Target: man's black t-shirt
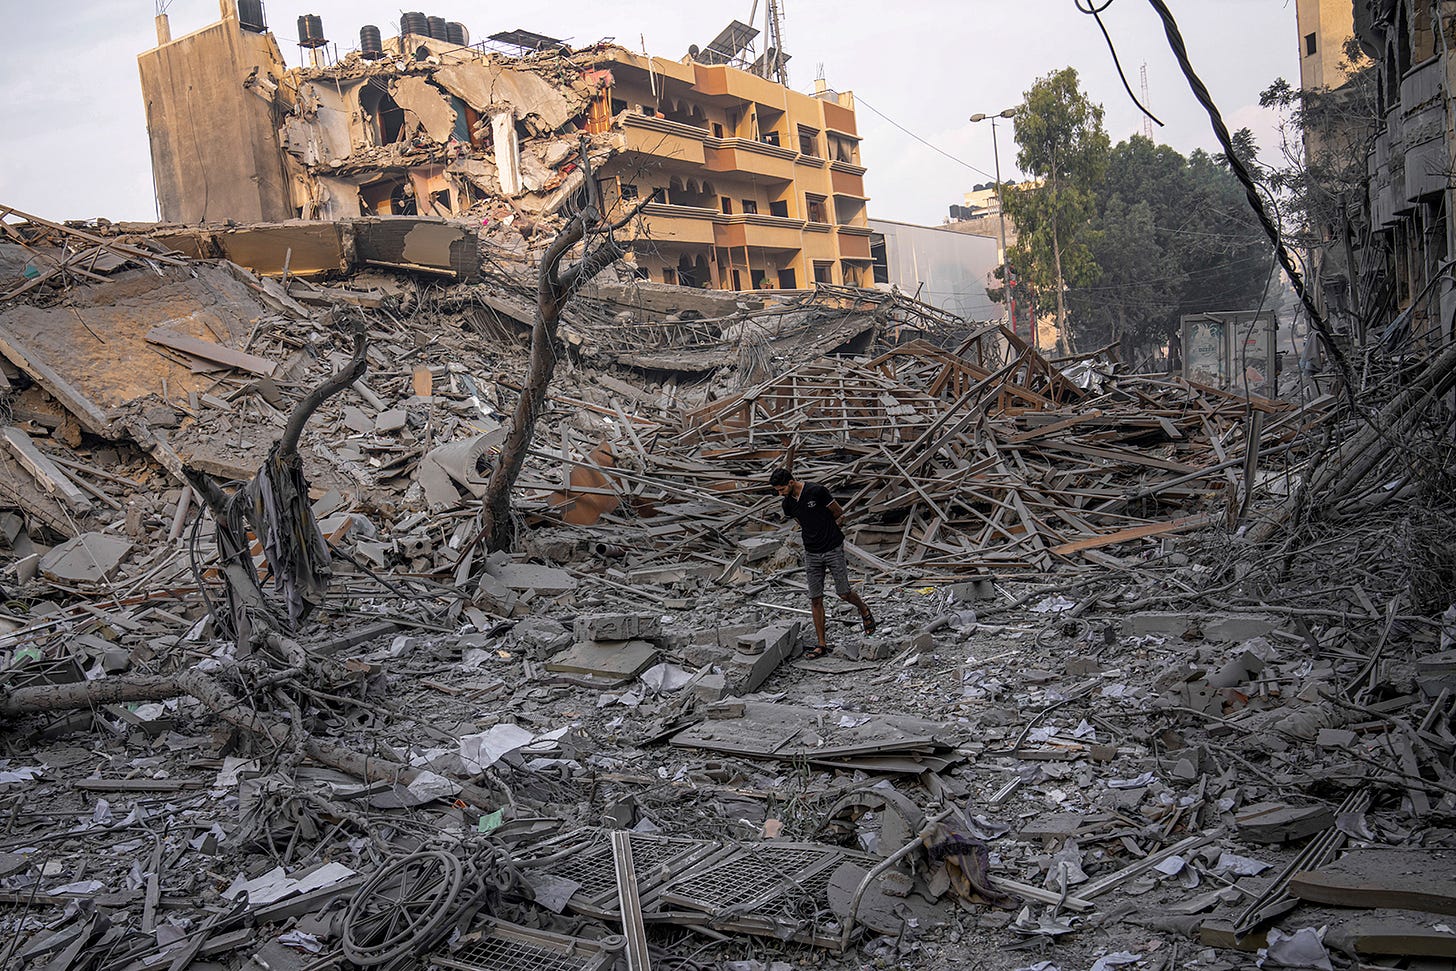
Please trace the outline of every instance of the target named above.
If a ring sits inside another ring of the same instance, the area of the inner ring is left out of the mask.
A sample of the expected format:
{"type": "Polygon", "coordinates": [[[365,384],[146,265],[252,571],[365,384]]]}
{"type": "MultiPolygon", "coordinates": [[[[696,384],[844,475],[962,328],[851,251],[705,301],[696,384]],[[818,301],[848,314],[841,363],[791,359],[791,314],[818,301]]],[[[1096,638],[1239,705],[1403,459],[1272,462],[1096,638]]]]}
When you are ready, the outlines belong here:
{"type": "Polygon", "coordinates": [[[797,499],[791,495],[783,497],[783,511],[786,516],[797,519],[800,525],[805,549],[811,553],[823,553],[831,551],[841,546],[845,538],[829,507],[835,501],[828,489],[818,483],[805,483],[797,499]]]}

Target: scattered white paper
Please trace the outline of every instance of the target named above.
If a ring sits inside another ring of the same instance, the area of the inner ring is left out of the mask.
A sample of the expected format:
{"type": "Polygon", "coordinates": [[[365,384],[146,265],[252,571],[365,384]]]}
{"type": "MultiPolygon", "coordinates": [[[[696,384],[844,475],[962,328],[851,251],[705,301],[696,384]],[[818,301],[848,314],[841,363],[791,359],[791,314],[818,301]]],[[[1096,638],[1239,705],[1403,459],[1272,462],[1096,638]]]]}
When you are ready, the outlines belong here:
{"type": "Polygon", "coordinates": [[[285,933],[278,938],[279,943],[291,948],[313,954],[317,954],[322,951],[323,945],[315,935],[300,931],[296,929],[285,933]]]}
{"type": "Polygon", "coordinates": [[[1061,612],[1071,609],[1076,606],[1075,602],[1068,599],[1059,594],[1053,596],[1049,596],[1030,608],[1032,612],[1044,614],[1044,613],[1061,612]]]}
{"type": "Polygon", "coordinates": [[[70,894],[83,895],[92,895],[102,890],[104,885],[101,881],[90,880],[65,884],[49,889],[47,893],[53,895],[66,895],[70,894]]]}
{"type": "Polygon", "coordinates": [[[418,773],[414,780],[407,785],[407,790],[419,799],[431,800],[453,795],[459,792],[461,787],[454,782],[431,771],[426,770],[418,773]]]}
{"type": "Polygon", "coordinates": [[[227,756],[212,786],[216,789],[228,789],[237,785],[240,775],[245,772],[255,773],[261,771],[260,761],[256,759],[244,759],[231,756],[227,756]]]}
{"type": "Polygon", "coordinates": [[[1131,779],[1117,779],[1109,780],[1107,784],[1110,789],[1133,789],[1146,787],[1152,783],[1155,777],[1151,770],[1131,779]]]}
{"type": "Polygon", "coordinates": [[[1107,971],[1111,968],[1137,963],[1141,960],[1141,956],[1133,953],[1123,951],[1099,957],[1088,971],[1107,971]]]}
{"type": "Polygon", "coordinates": [[[470,774],[478,773],[497,762],[503,757],[522,748],[534,740],[535,735],[513,724],[498,724],[485,732],[461,737],[459,744],[459,755],[465,771],[470,774]]]}
{"type": "Polygon", "coordinates": [[[288,897],[335,885],[355,875],[355,871],[337,862],[331,862],[300,879],[289,878],[281,865],[251,880],[244,880],[240,874],[223,893],[223,898],[231,900],[241,893],[245,895],[249,904],[255,906],[273,903],[288,897]]]}
{"type": "Polygon", "coordinates": [[[1317,929],[1305,927],[1298,930],[1293,934],[1286,934],[1276,928],[1271,928],[1267,934],[1268,946],[1259,950],[1258,966],[1306,969],[1317,969],[1321,971],[1332,971],[1330,956],[1323,943],[1324,928],[1317,929]]]}
{"type": "Polygon", "coordinates": [[[1239,876],[1256,876],[1272,865],[1250,858],[1224,851],[1219,858],[1216,870],[1239,876]]]}
{"type": "Polygon", "coordinates": [[[686,686],[693,679],[694,674],[679,666],[666,662],[662,662],[649,668],[640,675],[640,680],[647,685],[657,691],[666,692],[675,692],[686,686]]]}
{"type": "Polygon", "coordinates": [[[1166,858],[1162,860],[1153,867],[1156,871],[1166,876],[1175,876],[1182,872],[1186,866],[1186,862],[1182,857],[1174,855],[1166,858]]]}

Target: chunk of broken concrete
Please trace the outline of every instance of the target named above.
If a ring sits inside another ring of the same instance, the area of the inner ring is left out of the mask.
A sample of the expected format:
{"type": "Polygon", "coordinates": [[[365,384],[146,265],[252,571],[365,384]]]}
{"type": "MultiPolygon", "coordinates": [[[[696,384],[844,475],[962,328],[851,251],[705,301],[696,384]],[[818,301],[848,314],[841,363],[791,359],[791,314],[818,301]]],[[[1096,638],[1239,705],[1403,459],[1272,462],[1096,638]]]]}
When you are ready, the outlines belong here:
{"type": "Polygon", "coordinates": [[[59,583],[94,584],[111,579],[132,548],[132,544],[128,539],[90,531],[80,535],[50,550],[40,559],[39,568],[44,576],[59,583]]]}

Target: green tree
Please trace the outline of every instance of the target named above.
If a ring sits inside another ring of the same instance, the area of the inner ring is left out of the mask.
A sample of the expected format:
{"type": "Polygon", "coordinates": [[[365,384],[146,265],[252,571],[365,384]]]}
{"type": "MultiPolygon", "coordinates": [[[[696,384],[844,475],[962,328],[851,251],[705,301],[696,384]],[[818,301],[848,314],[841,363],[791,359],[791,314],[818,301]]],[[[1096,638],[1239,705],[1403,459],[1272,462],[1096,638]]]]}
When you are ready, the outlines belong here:
{"type": "Polygon", "coordinates": [[[1067,294],[1084,348],[1118,342],[1122,361],[1131,364],[1137,348],[1156,335],[1160,337],[1182,294],[1184,277],[1176,259],[1159,238],[1152,205],[1143,200],[1129,202],[1117,193],[1108,198],[1097,221],[1099,228],[1089,248],[1100,272],[1097,285],[1067,294]]]}
{"type": "MultiPolygon", "coordinates": [[[[1257,307],[1269,278],[1272,255],[1267,240],[1249,212],[1241,186],[1221,160],[1199,149],[1186,158],[1170,147],[1136,135],[1114,146],[1099,194],[1102,201],[1090,221],[1095,241],[1091,252],[1101,274],[1093,286],[1070,287],[1067,296],[1079,333],[1096,342],[1121,341],[1128,361],[1139,345],[1161,341],[1176,331],[1181,315],[1257,307]],[[1146,205],[1150,224],[1137,215],[1130,226],[1123,223],[1146,205]]],[[[1240,155],[1257,151],[1250,135],[1240,133],[1240,155]]]]}
{"type": "Polygon", "coordinates": [[[1014,117],[1014,134],[1019,148],[1017,162],[1022,171],[1040,181],[1040,185],[1019,187],[1005,193],[1005,212],[1017,225],[1018,241],[1008,256],[1038,294],[1041,306],[1052,296],[1057,307],[1060,349],[1067,352],[1073,346],[1064,300],[1065,287],[1089,285],[1099,273],[1090,248],[1096,233],[1089,223],[1096,209],[1097,189],[1106,171],[1110,143],[1103,126],[1103,110],[1080,90],[1076,69],[1068,67],[1037,80],[1027,92],[1014,117]]]}
{"type": "Polygon", "coordinates": [[[1299,90],[1280,77],[1260,94],[1260,105],[1280,113],[1279,159],[1261,173],[1276,204],[1276,215],[1286,239],[1306,252],[1308,278],[1323,299],[1326,312],[1350,326],[1363,315],[1355,250],[1365,232],[1366,158],[1379,124],[1378,72],[1353,38],[1346,42],[1340,66],[1344,82],[1332,89],[1299,90]]]}

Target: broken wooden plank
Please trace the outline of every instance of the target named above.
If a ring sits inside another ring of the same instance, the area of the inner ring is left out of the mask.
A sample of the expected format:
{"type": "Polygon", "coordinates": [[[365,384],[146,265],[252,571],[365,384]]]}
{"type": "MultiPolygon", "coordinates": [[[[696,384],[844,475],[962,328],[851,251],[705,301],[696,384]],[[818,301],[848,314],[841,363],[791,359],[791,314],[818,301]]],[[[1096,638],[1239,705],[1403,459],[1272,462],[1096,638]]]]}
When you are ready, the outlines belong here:
{"type": "Polygon", "coordinates": [[[60,468],[38,449],[28,435],[23,430],[9,425],[0,435],[21,464],[47,493],[58,496],[74,511],[88,512],[95,508],[87,496],[60,468]]]}
{"type": "Polygon", "coordinates": [[[1108,534],[1086,537],[1066,543],[1051,549],[1052,554],[1068,555],[1129,541],[1199,527],[1209,522],[1211,517],[1206,514],[1199,514],[1170,521],[1131,527],[1108,534]]]}
{"type": "Polygon", "coordinates": [[[160,328],[154,328],[145,336],[148,342],[171,348],[192,356],[265,377],[274,377],[277,370],[276,362],[214,343],[160,328]]]}

